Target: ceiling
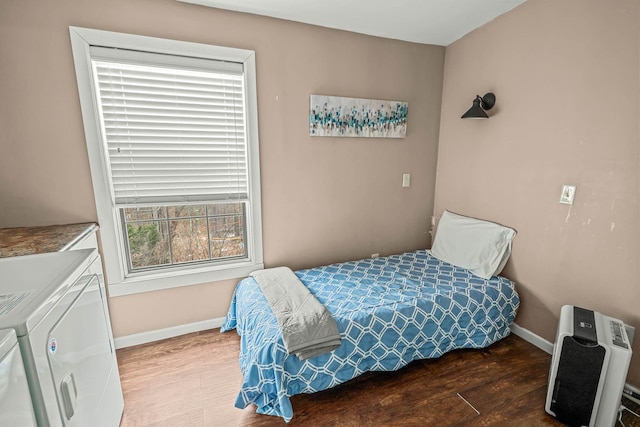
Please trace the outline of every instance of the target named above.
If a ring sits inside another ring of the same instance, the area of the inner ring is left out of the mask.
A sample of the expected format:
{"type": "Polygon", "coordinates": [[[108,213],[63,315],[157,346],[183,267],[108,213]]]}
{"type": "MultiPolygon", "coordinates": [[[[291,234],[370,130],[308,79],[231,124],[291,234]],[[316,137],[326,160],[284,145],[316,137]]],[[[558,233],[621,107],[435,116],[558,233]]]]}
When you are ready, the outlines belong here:
{"type": "Polygon", "coordinates": [[[278,18],[382,37],[420,43],[446,46],[486,23],[521,4],[527,0],[178,0],[188,3],[278,18]]]}

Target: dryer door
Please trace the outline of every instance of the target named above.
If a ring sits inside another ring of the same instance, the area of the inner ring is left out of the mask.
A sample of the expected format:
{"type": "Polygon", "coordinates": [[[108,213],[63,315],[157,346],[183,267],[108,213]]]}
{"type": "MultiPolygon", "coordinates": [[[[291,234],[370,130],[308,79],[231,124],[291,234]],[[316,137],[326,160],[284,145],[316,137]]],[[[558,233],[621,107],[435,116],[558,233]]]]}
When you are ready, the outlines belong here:
{"type": "Polygon", "coordinates": [[[112,417],[105,416],[106,407],[100,404],[111,374],[119,375],[113,368],[116,364],[104,311],[98,276],[82,277],[74,286],[86,284],[81,292],[50,331],[47,342],[47,353],[63,424],[70,426],[98,426],[112,417]]]}

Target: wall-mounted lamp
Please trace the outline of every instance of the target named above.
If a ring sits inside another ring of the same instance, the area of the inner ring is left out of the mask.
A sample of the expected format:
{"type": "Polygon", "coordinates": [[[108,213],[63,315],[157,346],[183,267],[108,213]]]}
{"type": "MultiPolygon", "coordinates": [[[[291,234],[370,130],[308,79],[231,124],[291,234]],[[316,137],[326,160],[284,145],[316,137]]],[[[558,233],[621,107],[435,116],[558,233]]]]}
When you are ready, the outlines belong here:
{"type": "Polygon", "coordinates": [[[478,94],[473,101],[472,107],[465,113],[460,118],[479,119],[486,119],[489,117],[485,111],[491,109],[495,104],[496,98],[493,93],[488,93],[481,97],[478,94]]]}

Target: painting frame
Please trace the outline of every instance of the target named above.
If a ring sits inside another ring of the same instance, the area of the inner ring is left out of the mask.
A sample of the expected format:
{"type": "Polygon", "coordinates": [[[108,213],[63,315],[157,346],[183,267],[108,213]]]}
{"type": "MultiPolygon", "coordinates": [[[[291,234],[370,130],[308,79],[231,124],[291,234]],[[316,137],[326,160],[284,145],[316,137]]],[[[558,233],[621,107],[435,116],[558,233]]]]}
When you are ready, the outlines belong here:
{"type": "Polygon", "coordinates": [[[377,138],[406,138],[408,102],[402,101],[382,100],[362,98],[355,98],[310,94],[309,127],[310,136],[317,137],[354,137],[377,138]]]}

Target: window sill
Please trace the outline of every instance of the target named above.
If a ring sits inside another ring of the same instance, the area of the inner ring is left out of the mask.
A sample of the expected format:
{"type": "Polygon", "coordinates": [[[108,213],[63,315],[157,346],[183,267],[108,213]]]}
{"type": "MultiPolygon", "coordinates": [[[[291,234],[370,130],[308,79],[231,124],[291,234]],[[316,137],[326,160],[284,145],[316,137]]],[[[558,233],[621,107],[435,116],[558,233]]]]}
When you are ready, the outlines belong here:
{"type": "Polygon", "coordinates": [[[214,271],[211,267],[205,267],[155,273],[148,273],[143,275],[127,277],[121,282],[107,285],[110,297],[115,297],[187,286],[197,285],[207,283],[226,280],[243,278],[247,276],[252,272],[264,268],[263,263],[244,262],[242,263],[236,263],[221,267],[217,266],[214,271]]]}

